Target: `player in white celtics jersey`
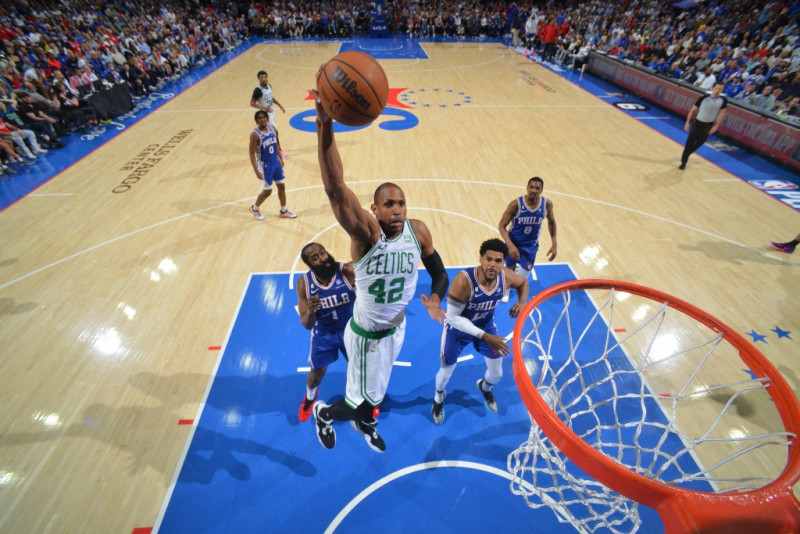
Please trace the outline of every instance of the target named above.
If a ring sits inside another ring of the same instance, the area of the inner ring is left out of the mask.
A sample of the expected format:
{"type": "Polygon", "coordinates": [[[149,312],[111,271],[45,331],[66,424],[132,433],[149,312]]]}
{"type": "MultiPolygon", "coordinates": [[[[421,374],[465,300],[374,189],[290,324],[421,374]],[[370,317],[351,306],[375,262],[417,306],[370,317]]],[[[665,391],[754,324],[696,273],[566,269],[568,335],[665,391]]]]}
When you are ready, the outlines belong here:
{"type": "Polygon", "coordinates": [[[261,70],[257,74],[259,85],[255,87],[251,99],[250,106],[267,112],[268,116],[268,122],[271,127],[277,131],[274,108],[276,105],[285,115],[285,109],[274,96],[272,88],[269,82],[267,71],[261,70]]]}
{"type": "Polygon", "coordinates": [[[405,308],[415,293],[419,263],[423,263],[432,278],[431,297],[421,295],[422,302],[431,317],[441,322],[446,316],[441,304],[447,290],[448,278],[427,226],[420,220],[406,218],[406,201],[402,189],[393,183],[385,183],[376,188],[370,212],[361,207],[358,197],[344,182],[343,166],[334,137],[332,120],[323,109],[315,92],[317,118],[318,154],[323,184],[335,217],[350,236],[356,283],[356,298],[352,318],[345,330],[344,337],[348,357],[347,380],[345,398],[330,406],[318,401],[313,410],[318,440],[327,449],[334,448],[336,439],[333,422],[350,420],[354,429],[361,433],[370,447],[379,452],[385,451],[385,443],[377,431],[372,409],[384,399],[393,365],[402,346],[405,330],[405,308]]]}

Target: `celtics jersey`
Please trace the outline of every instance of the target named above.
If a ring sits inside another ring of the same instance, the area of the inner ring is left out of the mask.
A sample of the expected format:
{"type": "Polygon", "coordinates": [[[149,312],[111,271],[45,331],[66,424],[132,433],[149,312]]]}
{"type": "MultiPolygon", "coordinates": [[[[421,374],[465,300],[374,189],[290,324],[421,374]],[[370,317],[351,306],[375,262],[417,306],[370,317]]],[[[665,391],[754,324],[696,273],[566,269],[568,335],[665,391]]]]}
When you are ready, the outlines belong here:
{"type": "Polygon", "coordinates": [[[361,259],[354,263],[356,286],[356,298],[353,313],[353,318],[357,325],[368,331],[380,331],[395,327],[403,322],[405,308],[414,295],[418,278],[418,269],[421,258],[421,249],[410,222],[406,219],[402,233],[390,240],[382,232],[379,240],[361,259]]]}
{"type": "Polygon", "coordinates": [[[253,99],[257,100],[257,104],[267,107],[273,107],[273,94],[271,84],[267,84],[267,87],[263,87],[259,84],[254,90],[253,99]]]}

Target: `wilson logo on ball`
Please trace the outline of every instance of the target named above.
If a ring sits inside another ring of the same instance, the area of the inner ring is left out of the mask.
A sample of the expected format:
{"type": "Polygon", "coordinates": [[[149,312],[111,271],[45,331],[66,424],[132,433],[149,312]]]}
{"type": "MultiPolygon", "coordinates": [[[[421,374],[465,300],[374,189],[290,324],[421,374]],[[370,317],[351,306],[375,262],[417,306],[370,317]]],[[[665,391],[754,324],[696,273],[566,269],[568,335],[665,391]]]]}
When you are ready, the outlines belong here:
{"type": "Polygon", "coordinates": [[[350,78],[342,68],[337,66],[332,75],[333,81],[337,83],[353,100],[361,108],[366,111],[370,109],[370,103],[358,92],[358,83],[350,78]]]}
{"type": "Polygon", "coordinates": [[[317,76],[317,88],[321,104],[334,120],[348,126],[362,126],[375,120],[383,111],[388,97],[388,81],[381,65],[369,55],[355,51],[345,51],[335,56],[323,65],[317,76]],[[334,108],[333,101],[338,101],[338,105],[334,108]]]}

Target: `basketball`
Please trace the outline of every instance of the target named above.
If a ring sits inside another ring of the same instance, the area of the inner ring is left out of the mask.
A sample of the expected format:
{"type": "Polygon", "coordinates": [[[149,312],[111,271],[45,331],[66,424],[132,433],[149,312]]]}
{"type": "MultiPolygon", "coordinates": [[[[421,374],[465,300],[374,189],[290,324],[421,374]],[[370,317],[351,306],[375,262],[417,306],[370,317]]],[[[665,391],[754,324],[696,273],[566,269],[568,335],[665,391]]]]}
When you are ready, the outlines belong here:
{"type": "Polygon", "coordinates": [[[349,126],[360,126],[370,123],[380,115],[386,105],[388,97],[388,81],[384,70],[376,60],[367,54],[355,51],[346,51],[335,56],[325,64],[317,80],[317,89],[323,109],[336,121],[349,126]]]}

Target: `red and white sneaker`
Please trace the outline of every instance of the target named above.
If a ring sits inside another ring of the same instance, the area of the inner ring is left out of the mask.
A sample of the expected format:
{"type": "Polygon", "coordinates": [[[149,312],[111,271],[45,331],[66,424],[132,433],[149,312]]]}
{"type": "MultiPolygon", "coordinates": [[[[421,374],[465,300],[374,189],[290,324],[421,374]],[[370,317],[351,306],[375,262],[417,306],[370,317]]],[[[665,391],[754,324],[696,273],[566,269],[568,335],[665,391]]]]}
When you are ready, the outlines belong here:
{"type": "Polygon", "coordinates": [[[311,415],[313,407],[316,401],[318,396],[319,390],[317,389],[313,400],[309,401],[304,393],[298,412],[298,417],[300,422],[304,422],[308,420],[311,415]]]}
{"type": "Polygon", "coordinates": [[[254,216],[256,220],[263,220],[264,218],[260,211],[260,209],[254,205],[251,205],[249,208],[250,213],[254,216]]]}
{"type": "Polygon", "coordinates": [[[280,218],[284,218],[293,219],[297,217],[297,215],[287,209],[283,210],[281,210],[279,214],[280,218]]]}

